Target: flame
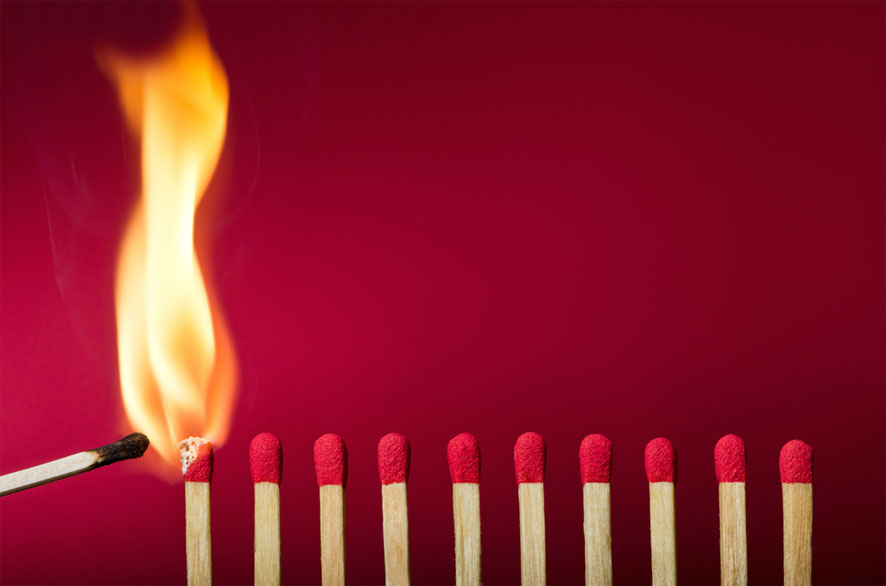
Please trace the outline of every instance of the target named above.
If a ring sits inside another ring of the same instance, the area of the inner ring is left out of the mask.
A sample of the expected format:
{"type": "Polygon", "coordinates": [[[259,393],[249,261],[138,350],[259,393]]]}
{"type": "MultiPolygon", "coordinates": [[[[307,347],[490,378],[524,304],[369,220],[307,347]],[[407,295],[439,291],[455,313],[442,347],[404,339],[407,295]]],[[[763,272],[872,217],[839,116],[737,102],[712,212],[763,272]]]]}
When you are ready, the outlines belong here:
{"type": "Polygon", "coordinates": [[[154,57],[139,59],[107,51],[99,54],[100,63],[115,85],[128,128],[141,143],[141,198],[127,226],[118,257],[115,290],[120,381],[125,412],[131,427],[146,433],[165,461],[176,466],[179,458],[178,441],[189,436],[205,436],[218,446],[227,435],[236,390],[237,366],[227,327],[202,273],[194,243],[195,213],[215,170],[225,138],[229,93],[225,72],[193,7],[188,5],[184,25],[168,47],[154,57]]]}

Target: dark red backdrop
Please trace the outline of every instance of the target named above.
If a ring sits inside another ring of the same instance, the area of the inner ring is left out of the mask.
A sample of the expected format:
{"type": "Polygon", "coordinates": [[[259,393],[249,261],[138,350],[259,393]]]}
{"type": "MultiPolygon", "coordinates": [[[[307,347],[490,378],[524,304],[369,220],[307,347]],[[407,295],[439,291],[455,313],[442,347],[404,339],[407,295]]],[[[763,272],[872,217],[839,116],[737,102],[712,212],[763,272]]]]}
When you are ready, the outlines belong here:
{"type": "MultiPolygon", "coordinates": [[[[749,564],[752,583],[781,580],[781,507],[776,455],[783,442],[799,436],[816,447],[815,580],[819,583],[883,583],[884,569],[884,4],[880,3],[635,3],[219,4],[201,6],[233,87],[229,139],[215,191],[222,195],[213,268],[241,361],[242,385],[229,442],[217,451],[213,501],[215,578],[220,584],[249,583],[252,577],[252,497],[246,456],[249,439],[262,430],[280,434],[287,454],[283,493],[284,582],[319,581],[318,508],[310,445],[323,431],[343,434],[352,453],[347,525],[349,582],[383,582],[380,497],[375,467],[375,441],[387,431],[400,431],[412,439],[411,540],[415,583],[453,581],[450,488],[444,446],[455,433],[472,430],[483,449],[484,579],[489,584],[519,582],[518,521],[511,445],[521,431],[536,430],[548,438],[548,554],[550,583],[578,583],[584,578],[577,446],[587,432],[605,433],[614,440],[613,541],[616,582],[649,582],[648,508],[642,454],[646,440],[666,434],[679,448],[678,541],[681,582],[710,584],[718,581],[717,496],[711,450],[719,435],[738,432],[748,443],[749,564]]],[[[162,39],[172,18],[171,5],[123,3],[2,3],[2,473],[107,442],[121,431],[112,290],[115,251],[137,188],[138,158],[124,132],[113,90],[93,63],[97,39],[146,48],[162,39]]],[[[3,583],[176,583],[185,579],[182,487],[158,480],[136,461],[1,499],[0,569],[3,583]]]]}

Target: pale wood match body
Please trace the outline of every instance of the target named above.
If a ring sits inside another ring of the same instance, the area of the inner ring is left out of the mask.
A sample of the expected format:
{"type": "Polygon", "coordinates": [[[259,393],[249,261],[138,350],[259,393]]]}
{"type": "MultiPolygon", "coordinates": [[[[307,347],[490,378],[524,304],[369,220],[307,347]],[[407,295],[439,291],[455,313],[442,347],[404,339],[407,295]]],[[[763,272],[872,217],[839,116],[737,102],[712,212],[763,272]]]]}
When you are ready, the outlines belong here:
{"type": "Polygon", "coordinates": [[[320,520],[322,586],[341,586],[345,584],[345,551],[344,528],[345,499],[343,485],[325,485],[320,487],[320,520]]]}
{"type": "Polygon", "coordinates": [[[407,495],[406,482],[382,485],[383,523],[385,566],[385,578],[387,586],[402,586],[410,584],[408,523],[407,495]]]}
{"type": "Polygon", "coordinates": [[[254,584],[259,585],[279,586],[281,582],[280,506],[280,485],[272,482],[260,482],[254,484],[254,584]]]}
{"type": "Polygon", "coordinates": [[[744,482],[721,482],[719,486],[720,560],[721,586],[746,586],[748,582],[746,522],[746,491],[744,482]]]}
{"type": "Polygon", "coordinates": [[[481,582],[481,533],[479,483],[453,483],[453,505],[455,540],[456,566],[456,586],[479,586],[481,582]]]}
{"type": "Polygon", "coordinates": [[[519,483],[518,491],[520,514],[521,580],[522,586],[543,586],[546,582],[546,551],[544,498],[544,483],[519,483]]]}
{"type": "Polygon", "coordinates": [[[586,568],[585,577],[587,586],[611,586],[613,582],[612,573],[611,544],[611,516],[610,483],[594,483],[588,482],[583,485],[585,556],[586,568]]]}
{"type": "Polygon", "coordinates": [[[0,479],[0,496],[6,495],[91,470],[95,467],[99,459],[99,455],[92,451],[82,452],[40,465],[4,475],[0,479]]]}
{"type": "Polygon", "coordinates": [[[650,496],[650,525],[652,569],[652,586],[676,586],[677,580],[674,484],[670,482],[653,482],[649,484],[650,496]]]}
{"type": "Polygon", "coordinates": [[[208,586],[212,584],[211,529],[210,522],[210,482],[185,482],[186,528],[187,586],[208,586]]]}
{"type": "Polygon", "coordinates": [[[782,483],[783,499],[784,579],[785,586],[807,586],[811,585],[812,569],[812,536],[813,496],[811,483],[782,483]]]}

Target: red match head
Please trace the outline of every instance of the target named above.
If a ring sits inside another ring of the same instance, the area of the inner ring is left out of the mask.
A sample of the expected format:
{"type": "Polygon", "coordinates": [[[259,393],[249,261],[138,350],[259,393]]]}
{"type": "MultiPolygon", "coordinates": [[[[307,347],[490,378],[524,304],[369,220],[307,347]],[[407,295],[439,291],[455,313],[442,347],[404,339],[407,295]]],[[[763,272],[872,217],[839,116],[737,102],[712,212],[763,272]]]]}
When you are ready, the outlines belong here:
{"type": "Polygon", "coordinates": [[[405,436],[397,433],[392,433],[383,437],[378,443],[378,460],[379,476],[382,484],[387,485],[397,483],[404,483],[408,481],[410,462],[410,445],[405,436]]]}
{"type": "Polygon", "coordinates": [[[517,483],[540,483],[544,482],[546,459],[546,447],[544,439],[540,434],[533,432],[526,432],[517,439],[514,450],[514,457],[517,483]]]}
{"type": "Polygon", "coordinates": [[[581,443],[579,456],[582,483],[609,483],[611,478],[612,446],[611,440],[605,436],[598,434],[592,434],[585,437],[581,443]]]}
{"type": "Polygon", "coordinates": [[[190,437],[180,442],[179,447],[181,455],[182,469],[183,478],[187,482],[211,482],[213,471],[213,450],[212,445],[207,439],[200,437],[190,437]]]}
{"type": "Polygon", "coordinates": [[[676,473],[677,461],[675,449],[671,441],[663,437],[659,437],[650,441],[647,445],[645,451],[645,465],[647,477],[650,483],[657,482],[675,482],[676,478],[676,473]]]}
{"type": "Polygon", "coordinates": [[[252,478],[254,483],[267,482],[280,484],[282,473],[282,447],[279,438],[271,433],[262,433],[255,436],[250,444],[249,455],[252,478]]]}
{"type": "Polygon", "coordinates": [[[313,448],[316,477],[319,486],[336,485],[346,486],[347,476],[347,451],[345,443],[340,436],[329,432],[316,440],[313,448]]]}
{"type": "Polygon", "coordinates": [[[746,450],[744,442],[740,436],[729,434],[719,439],[714,448],[715,468],[717,478],[719,483],[746,482],[746,450]]]}
{"type": "Polygon", "coordinates": [[[813,479],[813,472],[814,456],[812,447],[808,444],[800,440],[791,440],[783,446],[780,453],[779,464],[781,480],[782,483],[812,483],[813,479]]]}
{"type": "Polygon", "coordinates": [[[447,449],[448,459],[451,478],[453,483],[479,483],[480,475],[480,453],[478,444],[474,436],[468,432],[456,436],[449,441],[447,449]]]}

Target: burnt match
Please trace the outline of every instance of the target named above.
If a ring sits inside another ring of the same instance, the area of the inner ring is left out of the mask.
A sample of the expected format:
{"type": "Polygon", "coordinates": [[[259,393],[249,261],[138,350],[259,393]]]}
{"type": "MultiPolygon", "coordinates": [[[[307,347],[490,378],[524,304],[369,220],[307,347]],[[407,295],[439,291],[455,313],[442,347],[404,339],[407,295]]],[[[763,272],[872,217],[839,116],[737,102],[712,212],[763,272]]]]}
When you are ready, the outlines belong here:
{"type": "Polygon", "coordinates": [[[134,433],[108,445],[82,452],[26,469],[0,476],[0,496],[4,496],[98,468],[124,460],[139,458],[144,454],[150,443],[147,437],[140,433],[134,433]]]}

